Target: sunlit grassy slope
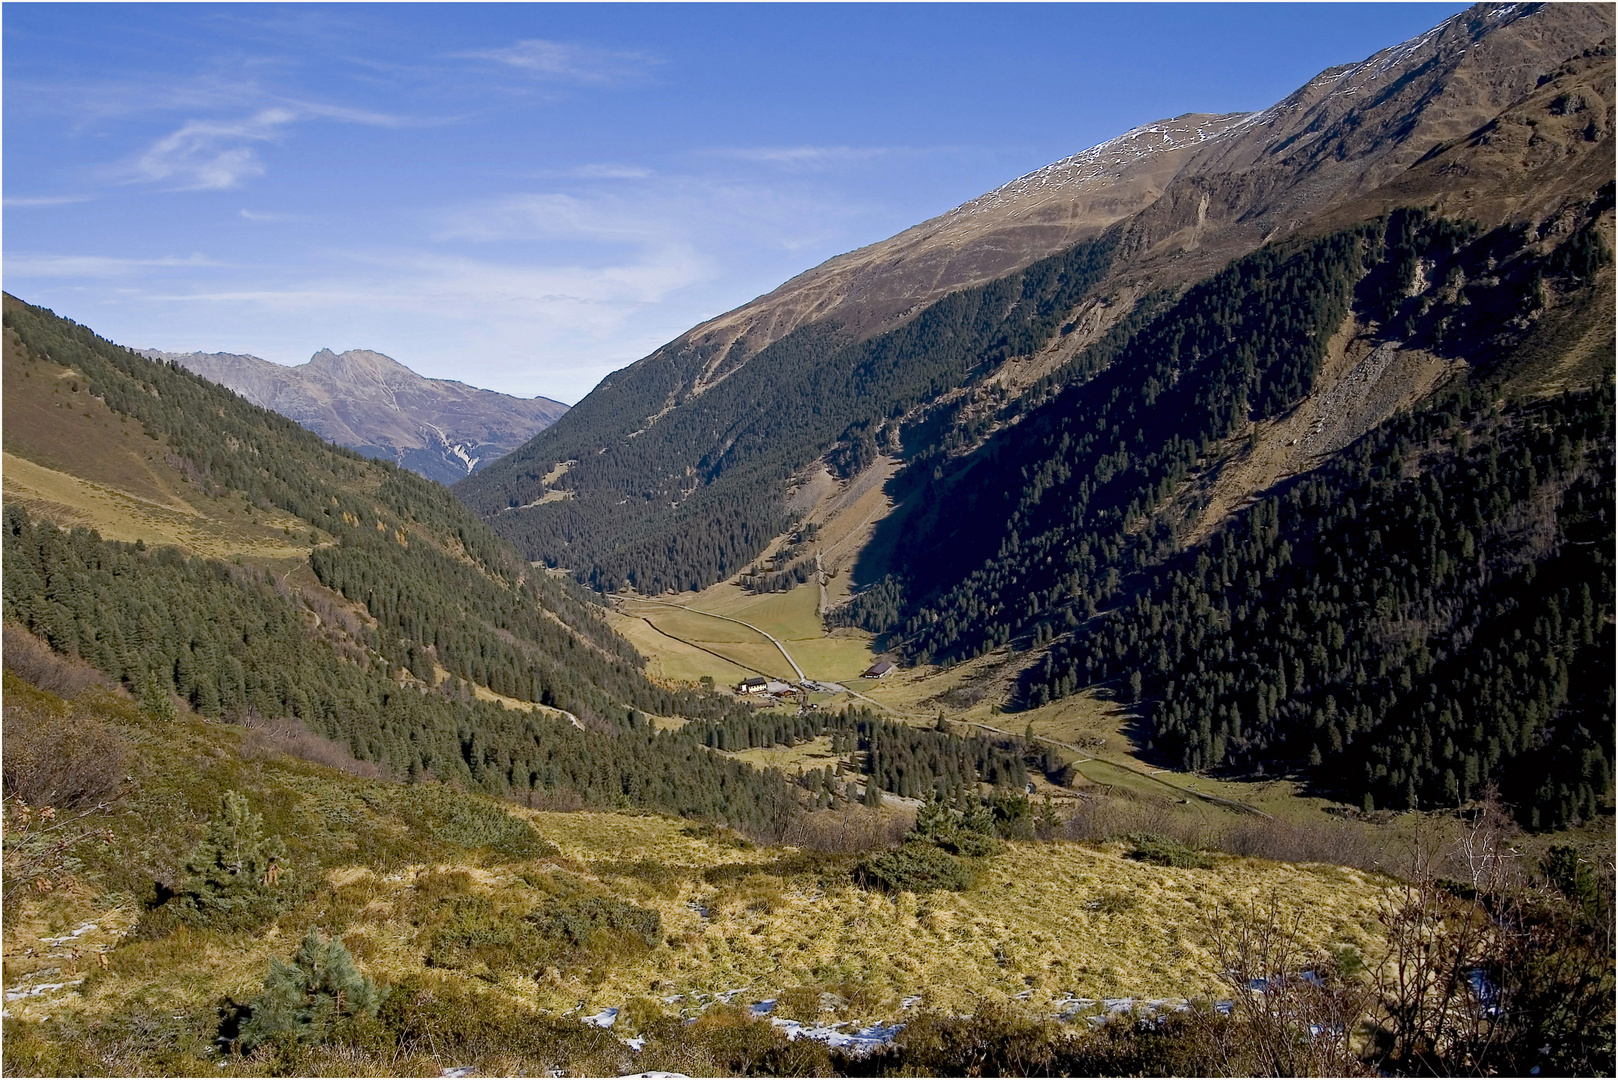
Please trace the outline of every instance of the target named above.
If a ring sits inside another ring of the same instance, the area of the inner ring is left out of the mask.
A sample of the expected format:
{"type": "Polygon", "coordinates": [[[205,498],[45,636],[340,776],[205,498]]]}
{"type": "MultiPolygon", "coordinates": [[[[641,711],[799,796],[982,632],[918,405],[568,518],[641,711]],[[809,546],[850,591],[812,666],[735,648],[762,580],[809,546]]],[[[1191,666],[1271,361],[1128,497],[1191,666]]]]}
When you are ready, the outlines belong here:
{"type": "Polygon", "coordinates": [[[674,604],[624,597],[613,627],[633,641],[642,652],[662,662],[661,675],[672,680],[696,681],[706,674],[719,683],[732,683],[756,674],[791,680],[797,677],[779,650],[759,632],[714,615],[750,624],[780,641],[808,678],[830,682],[854,679],[871,664],[870,636],[860,632],[826,632],[817,613],[817,591],[811,583],[784,593],[752,594],[731,583],[721,583],[692,596],[678,597],[674,604]]]}
{"type": "Polygon", "coordinates": [[[85,981],[8,1004],[14,1019],[123,1023],[156,1010],[204,1046],[222,994],[244,1001],[256,992],[271,958],[287,956],[310,926],[341,937],[371,977],[395,983],[412,976],[462,985],[554,1014],[637,1003],[642,1011],[691,1014],[725,991],[740,991],[743,1000],[821,1001],[841,1020],[895,1019],[909,997],[941,1010],[969,1012],[986,1002],[1020,998],[1029,1009],[1050,1011],[1063,996],[1176,998],[1215,993],[1217,973],[1205,932],[1229,905],[1276,896],[1303,913],[1307,937],[1322,948],[1350,947],[1369,959],[1378,951],[1375,912],[1381,880],[1356,871],[1217,856],[1211,869],[1175,869],[1132,861],[1119,844],[1017,843],[981,864],[976,885],[967,892],[893,896],[861,890],[851,883],[852,856],[805,856],[791,849],[756,846],[727,831],[654,815],[512,811],[555,847],[555,854],[513,859],[448,840],[388,810],[398,786],[359,780],[280,755],[247,732],[190,718],[157,723],[110,695],[79,704],[116,728],[136,751],[132,787],[120,809],[105,819],[113,842],[88,846],[72,885],[22,901],[6,918],[7,991],[85,977],[85,981]],[[225,790],[240,790],[289,849],[285,862],[289,907],[263,932],[176,931],[151,942],[118,938],[139,916],[154,877],[170,881],[225,790]],[[649,950],[532,970],[486,961],[423,967],[452,907],[476,902],[515,921],[552,903],[561,882],[570,890],[597,891],[658,913],[662,942],[649,950]],[[93,926],[65,945],[45,940],[93,926]],[[91,962],[102,949],[109,952],[104,971],[91,962]]]}
{"type": "Polygon", "coordinates": [[[265,561],[303,560],[312,544],[330,539],[283,511],[254,507],[238,495],[206,496],[177,466],[165,443],[89,394],[89,385],[72,369],[25,355],[12,330],[4,334],[4,490],[7,497],[64,526],[82,525],[96,529],[107,539],[174,545],[204,557],[225,558],[238,555],[265,561]]]}

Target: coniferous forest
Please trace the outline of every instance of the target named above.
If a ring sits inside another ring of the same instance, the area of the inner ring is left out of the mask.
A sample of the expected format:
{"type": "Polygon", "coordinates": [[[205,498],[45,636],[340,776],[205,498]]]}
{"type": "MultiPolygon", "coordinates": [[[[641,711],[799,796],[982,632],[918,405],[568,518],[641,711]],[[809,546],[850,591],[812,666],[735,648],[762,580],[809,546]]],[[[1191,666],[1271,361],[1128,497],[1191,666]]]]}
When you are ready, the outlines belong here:
{"type": "Polygon", "coordinates": [[[741,571],[789,522],[784,491],[788,478],[828,451],[833,468],[846,477],[868,466],[881,450],[877,440],[890,419],[982,375],[1004,358],[1028,352],[1056,333],[1063,319],[1109,267],[1114,238],[1108,236],[1035,263],[1015,274],[941,298],[894,331],[854,341],[837,326],[817,323],[791,333],[747,358],[657,354],[609,378],[560,421],[492,467],[456,485],[456,492],[529,558],[568,569],[580,580],[609,593],[626,585],[644,593],[697,589],[741,571]],[[572,497],[537,508],[541,478],[564,461],[572,463],[555,486],[572,497]],[[723,390],[694,394],[691,380],[710,365],[723,390]]]}
{"type": "Polygon", "coordinates": [[[1508,792],[1524,823],[1545,828],[1587,817],[1611,794],[1612,385],[1551,400],[1509,398],[1515,351],[1527,352],[1518,312],[1543,306],[1547,287],[1578,297],[1594,275],[1586,251],[1603,244],[1592,223],[1611,203],[1611,183],[1585,209],[1584,224],[1546,254],[1523,253],[1527,229],[1481,230],[1422,211],[1400,211],[1367,225],[1243,258],[1166,306],[1158,299],[1068,365],[1068,383],[1003,406],[1003,428],[966,454],[941,452],[951,432],[922,428],[928,447],[894,484],[908,502],[888,527],[904,536],[905,560],[828,620],[872,629],[916,662],[953,663],[1004,645],[1051,648],[1020,681],[1021,702],[1035,706],[1093,686],[1133,702],[1151,723],[1150,749],[1177,767],[1250,775],[1299,770],[1331,795],[1369,807],[1457,806],[1492,782],[1508,792]],[[1254,423],[1283,414],[1310,389],[1331,332],[1352,308],[1396,338],[1471,357],[1471,379],[1387,423],[1188,549],[1182,537],[1202,507],[1184,494],[1254,423]],[[1411,298],[1418,265],[1429,280],[1454,284],[1439,297],[1411,298]]]}

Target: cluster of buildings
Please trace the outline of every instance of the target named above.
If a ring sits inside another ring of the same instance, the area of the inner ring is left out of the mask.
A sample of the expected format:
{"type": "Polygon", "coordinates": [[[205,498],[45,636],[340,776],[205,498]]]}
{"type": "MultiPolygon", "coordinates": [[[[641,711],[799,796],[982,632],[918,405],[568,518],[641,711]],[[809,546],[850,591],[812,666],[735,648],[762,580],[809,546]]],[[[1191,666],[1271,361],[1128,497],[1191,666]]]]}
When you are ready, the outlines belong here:
{"type": "MultiPolygon", "coordinates": [[[[842,685],[806,680],[798,684],[762,677],[754,677],[743,680],[735,686],[736,694],[746,697],[768,697],[778,699],[790,699],[802,692],[819,692],[836,693],[845,689],[842,685]]],[[[878,661],[859,676],[865,679],[882,679],[897,669],[892,661],[878,661]]]]}

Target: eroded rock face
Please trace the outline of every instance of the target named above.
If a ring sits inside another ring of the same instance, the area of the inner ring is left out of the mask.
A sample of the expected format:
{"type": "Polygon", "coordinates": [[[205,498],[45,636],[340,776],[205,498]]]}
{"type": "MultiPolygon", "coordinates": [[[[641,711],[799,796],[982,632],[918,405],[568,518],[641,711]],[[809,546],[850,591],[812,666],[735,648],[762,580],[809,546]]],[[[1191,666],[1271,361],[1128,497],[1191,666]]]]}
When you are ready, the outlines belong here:
{"type": "Polygon", "coordinates": [[[523,399],[453,381],[426,378],[381,353],[366,350],[318,351],[307,364],[288,368],[250,355],[218,353],[172,353],[143,349],[148,358],[175,361],[192,372],[233,390],[255,405],[274,410],[330,440],[370,456],[394,462],[431,479],[450,485],[512,450],[567,412],[567,405],[542,397],[523,399]]]}

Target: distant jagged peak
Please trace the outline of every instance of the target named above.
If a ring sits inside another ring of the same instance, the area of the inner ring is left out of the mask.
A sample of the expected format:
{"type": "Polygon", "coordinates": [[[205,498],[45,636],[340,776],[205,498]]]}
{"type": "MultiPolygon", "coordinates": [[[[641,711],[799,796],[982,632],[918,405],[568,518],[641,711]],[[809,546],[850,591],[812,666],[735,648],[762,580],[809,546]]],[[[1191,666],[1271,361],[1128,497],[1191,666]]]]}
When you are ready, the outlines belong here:
{"type": "Polygon", "coordinates": [[[425,380],[425,377],[383,353],[364,349],[351,349],[338,354],[329,348],[321,348],[303,367],[309,369],[311,374],[325,374],[345,376],[366,375],[385,381],[391,377],[395,379],[425,380]]]}
{"type": "Polygon", "coordinates": [[[150,358],[174,362],[203,377],[227,387],[254,404],[276,411],[334,442],[398,464],[443,483],[451,483],[515,448],[569,410],[565,404],[540,396],[522,398],[474,387],[460,381],[428,378],[383,353],[366,349],[334,350],[323,347],[301,366],[281,365],[243,354],[137,350],[150,358]]]}

